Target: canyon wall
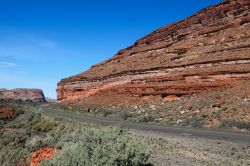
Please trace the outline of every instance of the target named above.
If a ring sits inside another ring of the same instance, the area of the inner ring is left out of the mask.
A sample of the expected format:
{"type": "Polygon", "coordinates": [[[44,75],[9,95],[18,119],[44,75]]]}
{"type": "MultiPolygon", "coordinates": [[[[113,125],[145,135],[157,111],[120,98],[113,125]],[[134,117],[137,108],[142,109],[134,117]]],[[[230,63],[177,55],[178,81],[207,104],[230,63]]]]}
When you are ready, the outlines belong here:
{"type": "Polygon", "coordinates": [[[178,22],[163,27],[157,30],[137,41],[131,46],[120,51],[110,59],[93,66],[87,71],[71,77],[61,80],[58,84],[57,94],[59,101],[82,102],[97,104],[127,104],[147,99],[161,98],[162,100],[169,101],[183,97],[216,90],[230,89],[236,87],[245,87],[242,95],[250,94],[249,86],[250,76],[250,0],[227,0],[219,4],[207,8],[190,17],[178,22]]]}

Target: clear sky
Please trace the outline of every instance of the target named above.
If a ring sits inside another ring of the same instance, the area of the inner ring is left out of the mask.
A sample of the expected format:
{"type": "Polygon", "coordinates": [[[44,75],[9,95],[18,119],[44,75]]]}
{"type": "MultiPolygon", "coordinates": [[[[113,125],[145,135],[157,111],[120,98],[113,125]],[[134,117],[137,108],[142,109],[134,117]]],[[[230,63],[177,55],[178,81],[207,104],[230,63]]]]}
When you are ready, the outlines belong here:
{"type": "Polygon", "coordinates": [[[222,0],[0,0],[0,88],[41,88],[47,97],[56,98],[56,84],[61,79],[87,70],[92,65],[102,61],[112,56],[119,50],[132,44],[138,39],[158,28],[170,23],[178,21],[197,12],[201,9],[221,1],[222,0]]]}

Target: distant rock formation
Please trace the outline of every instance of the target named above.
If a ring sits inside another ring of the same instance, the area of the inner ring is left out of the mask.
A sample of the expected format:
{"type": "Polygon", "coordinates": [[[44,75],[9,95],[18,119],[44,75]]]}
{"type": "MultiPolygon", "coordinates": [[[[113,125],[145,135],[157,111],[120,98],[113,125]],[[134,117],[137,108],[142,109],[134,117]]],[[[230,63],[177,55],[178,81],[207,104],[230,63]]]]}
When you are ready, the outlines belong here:
{"type": "Polygon", "coordinates": [[[93,66],[88,71],[62,80],[58,84],[57,94],[59,101],[81,102],[85,103],[102,104],[127,104],[147,99],[161,98],[167,102],[175,101],[184,96],[188,96],[201,93],[205,91],[209,92],[222,89],[229,89],[233,87],[238,87],[246,91],[249,87],[250,75],[250,0],[227,0],[219,4],[209,7],[182,21],[168,25],[157,30],[137,41],[131,46],[118,52],[115,56],[99,64],[93,66]]]}
{"type": "Polygon", "coordinates": [[[10,89],[12,90],[2,89],[0,91],[0,99],[6,99],[21,100],[25,101],[29,100],[35,102],[46,102],[44,95],[42,90],[38,89],[29,89],[20,88],[16,89],[10,89]]]}

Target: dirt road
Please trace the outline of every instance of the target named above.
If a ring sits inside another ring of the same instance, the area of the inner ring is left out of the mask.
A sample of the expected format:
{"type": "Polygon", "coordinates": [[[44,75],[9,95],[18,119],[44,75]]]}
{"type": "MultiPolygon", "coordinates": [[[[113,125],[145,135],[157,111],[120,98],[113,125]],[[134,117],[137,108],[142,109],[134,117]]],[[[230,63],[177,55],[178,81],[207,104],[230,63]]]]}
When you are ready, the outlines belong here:
{"type": "Polygon", "coordinates": [[[223,131],[222,130],[218,131],[211,130],[205,129],[196,129],[184,128],[165,126],[160,125],[151,123],[138,123],[107,118],[95,117],[83,115],[71,112],[59,111],[48,111],[40,110],[40,112],[47,114],[45,115],[53,116],[57,117],[74,121],[91,123],[105,125],[117,125],[122,127],[136,130],[152,132],[157,133],[166,133],[181,136],[186,136],[201,137],[210,139],[214,139],[228,141],[243,143],[250,144],[250,134],[246,133],[235,132],[223,131]]]}

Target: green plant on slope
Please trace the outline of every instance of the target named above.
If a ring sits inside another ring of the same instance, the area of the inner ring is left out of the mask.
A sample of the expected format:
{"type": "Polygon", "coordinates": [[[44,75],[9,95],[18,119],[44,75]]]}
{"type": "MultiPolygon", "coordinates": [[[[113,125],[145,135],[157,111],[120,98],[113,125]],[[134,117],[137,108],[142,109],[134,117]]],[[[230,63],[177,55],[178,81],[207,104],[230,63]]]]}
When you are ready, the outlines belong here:
{"type": "Polygon", "coordinates": [[[80,128],[75,131],[67,136],[62,140],[61,144],[63,144],[61,152],[52,160],[43,162],[41,165],[46,166],[55,166],[59,165],[72,166],[118,166],[118,165],[129,166],[133,165],[138,166],[146,165],[146,163],[149,157],[149,152],[143,143],[133,140],[123,131],[118,129],[114,129],[106,128],[102,130],[98,129],[93,129],[80,128]]]}
{"type": "Polygon", "coordinates": [[[17,163],[21,164],[26,162],[25,159],[26,156],[27,158],[27,153],[28,153],[27,149],[25,149],[22,147],[17,146],[13,147],[9,146],[8,147],[1,149],[0,158],[0,160],[1,166],[6,166],[17,165],[17,163]]]}

